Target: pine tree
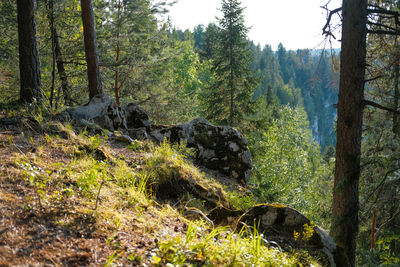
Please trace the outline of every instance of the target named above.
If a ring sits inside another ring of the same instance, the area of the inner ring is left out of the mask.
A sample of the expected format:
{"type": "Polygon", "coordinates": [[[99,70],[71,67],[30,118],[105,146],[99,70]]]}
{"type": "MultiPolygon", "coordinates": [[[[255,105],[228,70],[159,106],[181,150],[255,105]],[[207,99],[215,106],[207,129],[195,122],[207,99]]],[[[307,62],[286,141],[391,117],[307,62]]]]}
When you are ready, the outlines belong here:
{"type": "Polygon", "coordinates": [[[340,80],[339,98],[338,103],[337,136],[335,171],[335,175],[332,210],[333,220],[331,228],[331,234],[335,240],[338,246],[343,248],[348,259],[350,266],[355,266],[356,239],[358,230],[359,192],[360,163],[362,130],[363,104],[365,67],[366,63],[367,5],[367,0],[345,0],[343,3],[343,15],[340,80]]]}
{"type": "Polygon", "coordinates": [[[82,15],[84,38],[86,59],[87,63],[87,69],[89,85],[89,98],[91,99],[97,95],[103,96],[103,92],[100,74],[99,63],[99,59],[97,49],[97,40],[95,26],[93,7],[91,0],[81,0],[82,15]]]}
{"type": "Polygon", "coordinates": [[[215,78],[206,94],[207,118],[219,123],[238,126],[245,115],[251,113],[253,108],[252,96],[259,82],[254,73],[250,68],[252,57],[246,37],[248,29],[244,24],[243,9],[239,0],[222,0],[222,9],[223,17],[218,20],[218,25],[217,44],[212,60],[213,62],[212,71],[215,78]]]}
{"type": "Polygon", "coordinates": [[[17,0],[18,20],[19,51],[20,77],[20,101],[30,103],[35,100],[39,100],[42,98],[41,87],[40,65],[38,48],[36,40],[36,23],[34,15],[36,4],[36,0],[17,0]]]}

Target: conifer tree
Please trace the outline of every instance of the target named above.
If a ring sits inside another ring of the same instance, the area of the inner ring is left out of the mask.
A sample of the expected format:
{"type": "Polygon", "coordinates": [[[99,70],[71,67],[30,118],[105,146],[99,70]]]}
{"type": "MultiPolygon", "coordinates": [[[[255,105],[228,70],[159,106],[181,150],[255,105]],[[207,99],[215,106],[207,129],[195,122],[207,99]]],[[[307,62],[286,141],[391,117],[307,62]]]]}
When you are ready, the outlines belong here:
{"type": "Polygon", "coordinates": [[[42,98],[41,87],[40,89],[41,84],[40,65],[38,48],[36,40],[36,23],[34,15],[36,6],[36,0],[17,0],[18,19],[19,53],[20,75],[20,102],[32,103],[35,100],[39,100],[42,98]]]}
{"type": "Polygon", "coordinates": [[[95,26],[93,7],[91,0],[81,0],[82,16],[83,28],[84,36],[85,50],[87,65],[87,69],[89,85],[89,98],[91,99],[97,95],[103,96],[103,92],[100,74],[98,53],[97,50],[97,40],[95,26]]]}
{"type": "Polygon", "coordinates": [[[252,96],[254,91],[258,86],[258,80],[250,67],[252,59],[248,41],[246,39],[248,29],[244,24],[243,8],[239,0],[222,0],[222,9],[223,17],[218,20],[218,26],[217,43],[213,57],[213,62],[212,71],[215,78],[212,84],[206,93],[207,97],[206,106],[206,117],[219,123],[226,124],[233,126],[238,126],[245,115],[252,112],[253,105],[252,96]]]}
{"type": "Polygon", "coordinates": [[[338,246],[343,248],[348,259],[349,266],[356,266],[356,260],[355,256],[356,250],[356,239],[358,230],[359,192],[360,163],[362,130],[363,106],[365,75],[366,55],[367,15],[367,0],[345,0],[342,7],[343,15],[340,80],[339,98],[338,103],[337,136],[334,189],[333,193],[332,212],[333,220],[331,228],[331,234],[338,246]]]}

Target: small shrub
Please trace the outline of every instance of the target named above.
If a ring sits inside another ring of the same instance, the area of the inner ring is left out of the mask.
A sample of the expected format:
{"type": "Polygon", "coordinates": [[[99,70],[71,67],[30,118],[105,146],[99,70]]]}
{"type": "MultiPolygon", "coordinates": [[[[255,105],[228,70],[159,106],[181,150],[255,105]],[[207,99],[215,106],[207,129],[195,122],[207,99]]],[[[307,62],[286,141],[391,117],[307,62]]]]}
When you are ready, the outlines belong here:
{"type": "Polygon", "coordinates": [[[252,207],[256,204],[256,201],[253,194],[252,193],[248,194],[239,194],[238,192],[232,191],[227,190],[227,195],[229,202],[235,209],[240,210],[244,210],[248,209],[252,207]]]}

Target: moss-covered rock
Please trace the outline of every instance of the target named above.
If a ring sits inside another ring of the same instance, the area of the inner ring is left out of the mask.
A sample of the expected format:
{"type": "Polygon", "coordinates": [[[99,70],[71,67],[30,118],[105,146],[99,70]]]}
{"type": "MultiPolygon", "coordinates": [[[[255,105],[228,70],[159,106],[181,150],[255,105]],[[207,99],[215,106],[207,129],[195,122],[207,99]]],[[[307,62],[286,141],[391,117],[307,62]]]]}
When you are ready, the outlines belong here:
{"type": "Polygon", "coordinates": [[[343,260],[341,256],[340,250],[332,239],[325,230],[317,226],[302,214],[296,210],[281,204],[260,204],[255,206],[246,212],[237,220],[236,227],[240,228],[244,225],[258,227],[258,231],[263,234],[266,240],[275,242],[281,246],[284,250],[288,251],[295,249],[306,250],[312,255],[320,258],[325,265],[336,266],[342,266],[343,260]]]}
{"type": "Polygon", "coordinates": [[[211,124],[203,118],[193,120],[189,123],[170,127],[166,127],[156,126],[152,127],[150,134],[154,139],[161,142],[165,137],[172,142],[186,142],[187,146],[195,149],[197,162],[199,164],[213,170],[217,170],[221,173],[230,177],[237,182],[244,184],[249,180],[252,169],[252,159],[246,138],[239,132],[232,127],[224,126],[216,126],[211,124]]]}

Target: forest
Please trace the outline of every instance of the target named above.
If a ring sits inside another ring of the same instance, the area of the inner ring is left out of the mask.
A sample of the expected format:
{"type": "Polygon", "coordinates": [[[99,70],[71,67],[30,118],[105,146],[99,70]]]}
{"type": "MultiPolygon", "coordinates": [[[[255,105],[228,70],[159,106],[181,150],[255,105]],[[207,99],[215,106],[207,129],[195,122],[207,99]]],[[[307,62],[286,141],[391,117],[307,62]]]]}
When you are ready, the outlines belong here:
{"type": "Polygon", "coordinates": [[[133,0],[16,0],[1,0],[0,8],[0,265],[111,266],[398,266],[400,262],[400,43],[400,0],[344,0],[341,7],[330,11],[327,3],[321,3],[321,8],[326,14],[326,23],[320,34],[341,41],[341,49],[286,49],[282,43],[277,47],[261,46],[248,38],[250,26],[245,23],[243,2],[236,0],[220,0],[221,16],[214,22],[184,31],[173,25],[167,15],[175,1],[133,0]]]}

